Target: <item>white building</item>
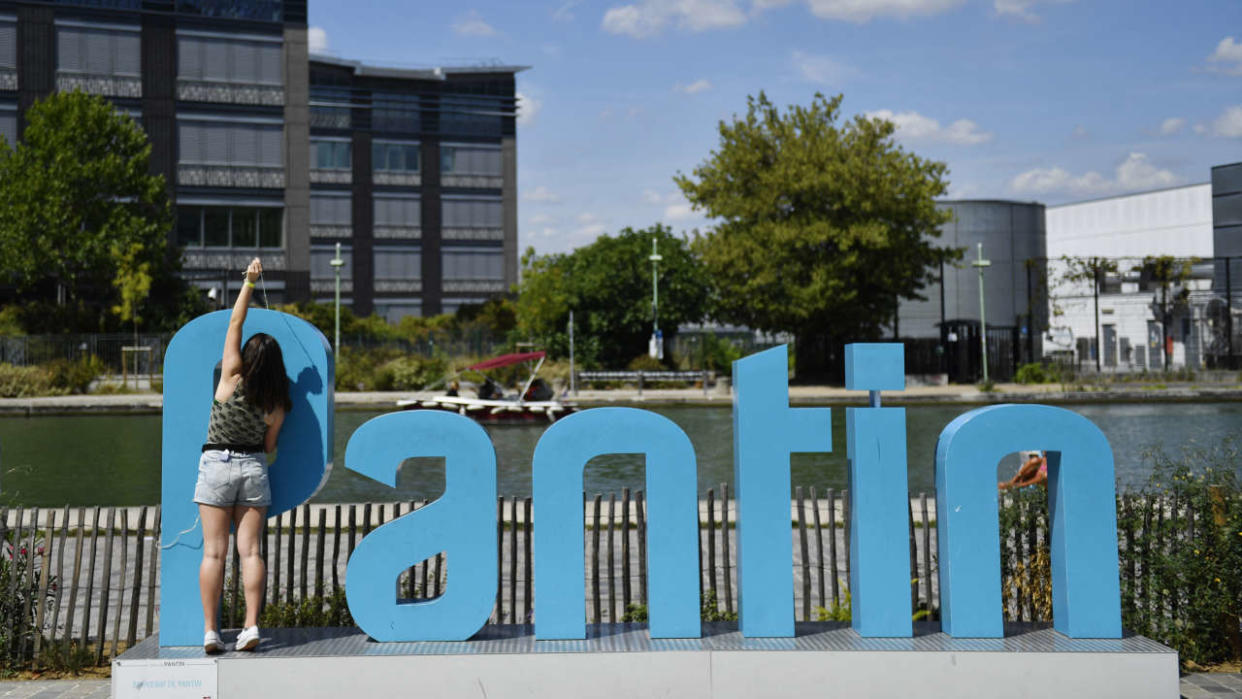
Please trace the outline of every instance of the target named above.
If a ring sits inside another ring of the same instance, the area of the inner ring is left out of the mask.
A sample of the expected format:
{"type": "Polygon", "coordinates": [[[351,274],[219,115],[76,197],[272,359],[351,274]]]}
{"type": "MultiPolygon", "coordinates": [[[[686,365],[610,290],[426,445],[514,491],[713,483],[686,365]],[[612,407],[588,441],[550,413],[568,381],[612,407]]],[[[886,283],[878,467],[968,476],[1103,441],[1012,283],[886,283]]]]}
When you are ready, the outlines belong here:
{"type": "Polygon", "coordinates": [[[1050,327],[1043,346],[1045,354],[1075,361],[1084,369],[1094,369],[1097,363],[1097,339],[1103,351],[1098,353],[1098,363],[1103,371],[1130,371],[1163,366],[1163,345],[1171,345],[1170,367],[1200,368],[1212,331],[1208,310],[1212,299],[1213,209],[1211,184],[1206,183],[1048,207],[1046,217],[1050,327]],[[1170,256],[1184,261],[1203,260],[1190,266],[1190,280],[1169,290],[1170,321],[1165,328],[1158,310],[1162,291],[1139,271],[1145,257],[1170,256]],[[1067,258],[1104,258],[1118,268],[1100,283],[1097,326],[1094,289],[1090,281],[1067,281],[1067,258]],[[1186,303],[1173,303],[1184,289],[1186,303]]]}

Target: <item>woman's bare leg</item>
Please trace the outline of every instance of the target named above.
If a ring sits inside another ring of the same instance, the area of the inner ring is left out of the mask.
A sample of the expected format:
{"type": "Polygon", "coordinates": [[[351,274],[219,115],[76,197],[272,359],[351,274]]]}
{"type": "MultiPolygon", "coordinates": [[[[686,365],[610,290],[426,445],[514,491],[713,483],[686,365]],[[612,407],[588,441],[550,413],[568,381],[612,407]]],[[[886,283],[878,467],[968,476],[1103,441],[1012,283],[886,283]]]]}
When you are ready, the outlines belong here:
{"type": "Polygon", "coordinates": [[[267,572],[260,552],[260,535],[265,517],[266,507],[249,507],[240,505],[235,508],[234,518],[236,522],[237,538],[246,605],[244,628],[257,625],[267,572]]]}
{"type": "Polygon", "coordinates": [[[224,571],[232,514],[231,509],[207,505],[199,504],[199,510],[203,531],[203,555],[200,567],[199,583],[204,617],[204,631],[218,631],[217,616],[223,584],[224,571]]]}

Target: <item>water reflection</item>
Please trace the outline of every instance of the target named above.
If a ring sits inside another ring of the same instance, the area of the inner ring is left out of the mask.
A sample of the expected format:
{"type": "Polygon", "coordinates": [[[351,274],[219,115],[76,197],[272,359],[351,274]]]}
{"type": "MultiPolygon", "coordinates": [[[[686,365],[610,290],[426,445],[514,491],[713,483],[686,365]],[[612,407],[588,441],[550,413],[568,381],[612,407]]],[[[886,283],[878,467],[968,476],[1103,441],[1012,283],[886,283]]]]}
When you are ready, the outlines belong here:
{"type": "MultiPolygon", "coordinates": [[[[153,504],[159,500],[160,420],[158,416],[72,416],[64,417],[0,418],[0,504],[49,506],[80,505],[153,504]]],[[[1242,403],[1129,403],[1070,407],[1096,423],[1108,437],[1115,452],[1118,480],[1123,489],[1134,489],[1145,484],[1152,466],[1142,455],[1146,449],[1160,447],[1174,454],[1183,447],[1210,446],[1242,431],[1242,403]]],[[[351,502],[432,499],[444,491],[443,462],[438,459],[410,460],[399,472],[395,490],[344,468],[344,448],[354,429],[380,412],[338,412],[335,429],[335,466],[325,489],[316,496],[315,502],[351,502]]],[[[681,426],[688,434],[697,454],[700,492],[732,481],[732,420],[730,407],[673,406],[652,408],[681,426]]],[[[959,406],[922,406],[907,408],[910,489],[915,492],[932,490],[935,440],[945,425],[970,407],[959,406]]],[[[530,495],[530,460],[545,426],[505,426],[488,427],[497,451],[499,492],[506,495],[530,495]]],[[[844,409],[833,408],[833,454],[795,454],[792,459],[792,484],[821,490],[846,487],[844,409]]],[[[592,493],[644,487],[644,459],[640,456],[622,455],[594,458],[585,469],[584,489],[592,493]]],[[[1002,465],[1003,477],[1010,477],[1017,463],[1002,465]]],[[[196,454],[184,467],[197,468],[196,454]]]]}

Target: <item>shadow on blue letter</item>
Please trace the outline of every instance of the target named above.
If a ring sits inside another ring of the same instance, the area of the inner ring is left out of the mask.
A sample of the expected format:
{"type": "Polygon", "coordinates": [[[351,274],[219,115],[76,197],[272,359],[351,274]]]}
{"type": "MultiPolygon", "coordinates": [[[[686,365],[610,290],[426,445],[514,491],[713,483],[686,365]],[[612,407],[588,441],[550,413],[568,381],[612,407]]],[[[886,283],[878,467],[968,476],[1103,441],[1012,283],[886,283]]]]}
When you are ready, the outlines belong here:
{"type": "Polygon", "coordinates": [[[1003,456],[1023,449],[1047,450],[1049,516],[1054,628],[1072,638],[1120,638],[1121,632],[1113,454],[1105,435],[1089,420],[1069,410],[1041,405],[999,405],[971,411],[952,421],[940,435],[936,453],[937,509],[943,632],[958,637],[1003,637],[996,479],[996,467],[1003,456]]]}
{"type": "Polygon", "coordinates": [[[879,390],[901,390],[905,388],[904,345],[897,343],[854,343],[846,346],[846,389],[872,391],[872,408],[846,408],[847,445],[850,479],[850,585],[853,628],[863,637],[912,637],[910,605],[910,569],[909,554],[905,547],[893,544],[906,540],[909,529],[909,512],[905,409],[879,407],[879,390]]]}
{"type": "Polygon", "coordinates": [[[353,433],[346,447],[345,466],[394,488],[400,463],[411,457],[445,457],[445,494],[433,503],[379,527],[363,539],[351,555],[346,574],[346,594],[351,614],[359,627],[377,641],[464,641],[485,624],[495,604],[498,565],[494,507],[497,485],[495,452],[487,433],[474,421],[454,413],[422,410],[386,414],[367,421],[353,433]],[[446,550],[450,576],[443,596],[424,602],[400,602],[395,593],[398,576],[413,564],[446,550]]]}
{"type": "MultiPolygon", "coordinates": [[[[585,639],[584,524],[582,485],[583,470],[588,460],[603,454],[639,453],[646,456],[649,629],[652,638],[698,638],[701,634],[698,597],[698,537],[697,480],[695,454],[688,437],[675,423],[660,415],[634,408],[598,408],[570,415],[550,426],[537,443],[532,462],[534,514],[537,525],[534,539],[535,609],[536,636],[542,639],[585,639]]],[[[784,529],[788,539],[788,518],[784,529]]]]}
{"type": "MultiPolygon", "coordinates": [[[[198,317],[179,330],[169,344],[164,361],[164,389],[162,431],[161,544],[160,646],[184,646],[200,644],[202,612],[198,578],[202,546],[202,531],[193,497],[197,473],[196,467],[206,435],[214,389],[214,371],[221,359],[230,311],[218,311],[198,317]]],[[[270,334],[279,342],[289,379],[293,407],[281,428],[276,460],[269,468],[273,504],[266,511],[270,517],[291,509],[313,496],[327,479],[333,452],[333,361],[327,341],[314,326],[296,317],[275,311],[251,308],[244,325],[243,342],[258,331],[270,334]]]]}
{"type": "Polygon", "coordinates": [[[830,408],[790,408],[788,402],[788,363],[786,346],[782,345],[734,362],[734,452],[737,505],[737,543],[740,629],[745,637],[792,637],[794,633],[793,555],[790,522],[791,490],[790,453],[831,451],[831,429],[830,408]]]}

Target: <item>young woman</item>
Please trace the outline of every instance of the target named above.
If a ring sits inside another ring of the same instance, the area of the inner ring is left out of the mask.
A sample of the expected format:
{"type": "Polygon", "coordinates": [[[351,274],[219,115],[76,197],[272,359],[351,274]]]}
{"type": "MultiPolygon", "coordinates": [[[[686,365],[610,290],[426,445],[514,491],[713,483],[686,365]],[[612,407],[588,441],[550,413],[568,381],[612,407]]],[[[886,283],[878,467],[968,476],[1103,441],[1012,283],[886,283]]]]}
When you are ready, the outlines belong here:
{"type": "Polygon", "coordinates": [[[253,651],[261,641],[257,621],[265,580],[265,568],[260,553],[259,535],[271,497],[265,453],[274,451],[286,413],[290,410],[289,385],[279,344],[269,335],[258,332],[241,347],[242,330],[253,290],[263,268],[257,257],[249,265],[226,331],[219,382],[215,390],[207,435],[199,465],[194,501],[198,504],[205,539],[199,579],[204,618],[204,650],[210,654],[223,650],[217,623],[217,612],[223,584],[224,565],[229,541],[230,525],[235,525],[246,603],[245,627],[236,640],[236,650],[253,651]]]}

